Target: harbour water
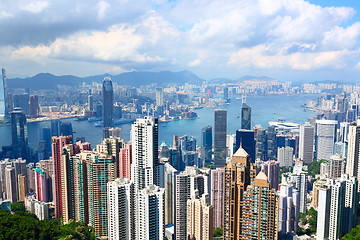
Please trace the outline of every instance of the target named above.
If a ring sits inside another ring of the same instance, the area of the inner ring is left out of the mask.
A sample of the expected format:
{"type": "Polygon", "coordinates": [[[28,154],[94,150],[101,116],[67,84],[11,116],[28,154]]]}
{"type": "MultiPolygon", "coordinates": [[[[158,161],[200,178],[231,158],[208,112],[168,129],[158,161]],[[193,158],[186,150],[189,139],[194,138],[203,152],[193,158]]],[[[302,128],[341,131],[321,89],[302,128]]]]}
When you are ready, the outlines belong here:
{"type": "MultiPolygon", "coordinates": [[[[266,128],[269,121],[276,121],[279,119],[283,119],[288,122],[304,123],[315,114],[309,111],[300,106],[310,100],[316,99],[318,95],[282,96],[276,96],[251,96],[246,99],[247,104],[252,108],[252,118],[253,124],[261,124],[262,127],[266,128]]],[[[197,140],[197,145],[201,144],[201,129],[207,125],[214,126],[214,109],[203,108],[195,110],[200,118],[186,120],[182,120],[164,123],[159,123],[159,145],[164,140],[168,145],[172,145],[172,136],[176,134],[180,136],[186,135],[194,136],[197,140]]],[[[74,132],[74,138],[79,137],[85,137],[87,141],[91,143],[93,147],[102,141],[102,129],[94,126],[95,122],[81,121],[75,121],[74,119],[62,120],[63,122],[71,122],[74,132]]],[[[231,103],[220,107],[222,109],[227,109],[228,113],[227,118],[227,133],[233,133],[240,128],[241,120],[240,116],[242,99],[231,98],[231,103]]],[[[38,143],[38,132],[40,128],[50,127],[50,120],[43,122],[36,122],[28,123],[28,134],[29,146],[36,151],[38,143]]],[[[7,146],[11,145],[11,125],[0,126],[0,146],[7,146]]],[[[121,129],[121,137],[127,142],[130,137],[131,124],[124,124],[119,126],[121,129]]]]}

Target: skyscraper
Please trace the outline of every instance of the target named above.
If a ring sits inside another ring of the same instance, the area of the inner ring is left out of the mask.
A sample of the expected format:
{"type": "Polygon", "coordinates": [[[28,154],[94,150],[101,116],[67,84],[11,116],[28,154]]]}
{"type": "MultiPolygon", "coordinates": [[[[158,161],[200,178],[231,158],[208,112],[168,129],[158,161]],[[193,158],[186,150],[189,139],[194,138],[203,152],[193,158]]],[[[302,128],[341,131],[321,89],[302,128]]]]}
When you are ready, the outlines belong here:
{"type": "Polygon", "coordinates": [[[229,97],[228,96],[228,87],[224,87],[223,90],[223,99],[227,101],[228,101],[229,97]]]}
{"type": "Polygon", "coordinates": [[[305,163],[310,163],[313,161],[314,155],[314,150],[313,152],[314,144],[314,127],[308,124],[302,125],[304,124],[300,125],[299,147],[299,158],[305,163]]]}
{"type": "Polygon", "coordinates": [[[355,222],[356,210],[358,202],[357,194],[358,184],[358,180],[353,177],[349,177],[346,173],[339,179],[328,179],[326,184],[319,188],[317,231],[317,239],[322,240],[333,240],[340,239],[356,225],[355,222]]]}
{"type": "Polygon", "coordinates": [[[279,215],[278,230],[280,236],[284,236],[289,233],[297,233],[298,221],[298,217],[299,193],[292,184],[283,183],[280,184],[279,203],[279,215]]]}
{"type": "Polygon", "coordinates": [[[208,195],[204,195],[201,197],[195,195],[187,201],[187,239],[196,240],[213,240],[213,207],[209,203],[208,195]]]}
{"type": "Polygon", "coordinates": [[[150,185],[143,189],[138,192],[138,207],[136,212],[135,223],[135,227],[136,239],[153,240],[151,239],[164,240],[165,238],[165,223],[164,200],[164,189],[154,185],[150,185]]]}
{"type": "Polygon", "coordinates": [[[110,77],[105,77],[103,81],[103,86],[102,90],[103,98],[103,127],[105,128],[109,127],[113,127],[114,123],[113,118],[114,104],[113,89],[113,85],[110,77]]]}
{"type": "Polygon", "coordinates": [[[131,179],[133,180],[134,184],[136,190],[141,190],[147,186],[154,185],[158,185],[159,183],[158,164],[159,166],[158,151],[158,120],[159,119],[155,118],[146,117],[142,119],[138,119],[131,125],[131,133],[132,153],[133,161],[131,167],[131,179]]]}
{"type": "Polygon", "coordinates": [[[250,160],[253,163],[255,163],[255,156],[256,158],[255,152],[256,144],[254,136],[254,132],[253,130],[239,129],[241,130],[236,130],[236,142],[235,153],[240,147],[240,146],[249,154],[250,160]]]}
{"type": "Polygon", "coordinates": [[[224,167],[226,162],[226,143],[227,121],[227,112],[226,110],[216,109],[214,113],[215,113],[214,124],[214,167],[224,167]]]}
{"type": "Polygon", "coordinates": [[[38,95],[32,95],[31,97],[30,95],[29,104],[29,115],[32,117],[37,117],[39,114],[39,106],[38,95]]]}
{"type": "Polygon", "coordinates": [[[271,189],[273,188],[277,190],[278,189],[279,181],[279,162],[271,160],[263,163],[262,166],[261,171],[264,172],[268,179],[269,183],[269,188],[271,189]]]}
{"type": "Polygon", "coordinates": [[[164,97],[163,88],[156,88],[156,106],[163,106],[164,104],[164,97]]]}
{"type": "Polygon", "coordinates": [[[18,197],[17,189],[17,185],[16,181],[17,177],[15,173],[15,168],[11,166],[7,166],[5,169],[5,173],[6,189],[6,193],[7,199],[8,199],[13,203],[17,201],[18,197]]]}
{"type": "Polygon", "coordinates": [[[59,218],[63,216],[62,195],[62,189],[61,168],[61,156],[63,152],[63,147],[64,147],[68,144],[72,144],[72,137],[70,136],[61,136],[57,137],[53,137],[52,140],[52,149],[53,171],[53,178],[54,194],[55,214],[55,218],[59,218]]]}
{"type": "Polygon", "coordinates": [[[331,155],[333,154],[333,150],[335,141],[337,121],[331,120],[316,120],[316,144],[317,160],[329,160],[331,155]]]}
{"type": "Polygon", "coordinates": [[[202,138],[201,153],[201,157],[205,163],[210,163],[212,159],[212,128],[211,126],[207,126],[202,129],[202,138]]]}
{"type": "Polygon", "coordinates": [[[12,145],[13,157],[15,158],[19,158],[28,159],[28,145],[27,126],[26,117],[24,113],[21,109],[17,108],[16,107],[12,113],[11,111],[11,116],[12,138],[12,145]]]}
{"type": "Polygon", "coordinates": [[[126,178],[131,179],[131,173],[132,155],[132,146],[130,143],[126,143],[124,147],[120,149],[119,158],[119,178],[126,178]]]}
{"type": "Polygon", "coordinates": [[[116,240],[121,239],[128,240],[135,239],[135,221],[134,217],[135,213],[134,204],[134,188],[133,184],[129,179],[125,178],[119,178],[107,183],[108,217],[108,240],[116,240]]]}
{"type": "Polygon", "coordinates": [[[292,148],[288,146],[284,147],[278,148],[277,153],[277,160],[279,163],[281,168],[282,167],[291,167],[294,165],[293,162],[293,148],[292,148]]]}
{"type": "Polygon", "coordinates": [[[211,170],[211,205],[212,205],[214,209],[213,208],[214,217],[213,215],[214,224],[214,228],[222,228],[223,226],[223,219],[224,199],[223,201],[224,193],[224,168],[219,168],[211,170]]]}
{"type": "Polygon", "coordinates": [[[9,110],[8,101],[7,86],[6,73],[5,69],[2,69],[2,81],[0,81],[0,117],[8,116],[10,111],[9,110]]]}
{"type": "Polygon", "coordinates": [[[360,174],[359,167],[360,139],[360,121],[358,120],[355,124],[355,122],[350,124],[349,128],[348,137],[348,147],[346,163],[346,173],[351,177],[358,177],[359,179],[360,174]]]}
{"type": "Polygon", "coordinates": [[[278,209],[278,200],[275,189],[270,189],[269,182],[265,174],[261,172],[255,177],[256,171],[256,167],[250,164],[249,155],[241,146],[233,156],[231,163],[226,164],[225,169],[225,173],[224,212],[224,240],[237,239],[277,239],[278,209]]]}
{"type": "Polygon", "coordinates": [[[241,129],[251,130],[251,107],[246,104],[246,100],[247,99],[243,98],[241,112],[241,129]]]}

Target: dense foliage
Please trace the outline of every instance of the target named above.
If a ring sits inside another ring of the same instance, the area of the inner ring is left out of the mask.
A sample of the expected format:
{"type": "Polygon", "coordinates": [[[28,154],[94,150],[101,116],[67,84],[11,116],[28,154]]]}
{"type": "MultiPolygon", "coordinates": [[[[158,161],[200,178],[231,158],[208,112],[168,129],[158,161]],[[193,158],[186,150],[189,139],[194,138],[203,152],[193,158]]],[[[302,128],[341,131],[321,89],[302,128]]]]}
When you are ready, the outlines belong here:
{"type": "Polygon", "coordinates": [[[12,205],[13,214],[7,211],[0,210],[0,239],[18,240],[23,239],[73,239],[75,240],[96,239],[92,228],[88,226],[84,223],[76,222],[72,222],[66,225],[62,225],[59,220],[53,219],[44,220],[42,221],[38,220],[34,214],[27,213],[21,203],[16,203],[12,205]]]}
{"type": "Polygon", "coordinates": [[[308,224],[308,227],[305,229],[299,226],[298,229],[297,233],[298,235],[302,235],[306,234],[309,236],[316,233],[317,223],[317,211],[313,208],[312,208],[306,213],[299,213],[299,220],[303,226],[308,224]]]}
{"type": "Polygon", "coordinates": [[[224,236],[223,235],[223,228],[216,228],[214,229],[213,230],[213,237],[216,238],[224,236]]]}
{"type": "Polygon", "coordinates": [[[320,174],[320,165],[322,162],[326,162],[326,160],[322,160],[318,161],[314,161],[309,164],[308,165],[308,175],[313,177],[314,179],[315,177],[315,175],[320,174]]]}
{"type": "Polygon", "coordinates": [[[357,226],[351,230],[348,234],[347,234],[341,239],[345,240],[360,239],[360,225],[357,226]]]}

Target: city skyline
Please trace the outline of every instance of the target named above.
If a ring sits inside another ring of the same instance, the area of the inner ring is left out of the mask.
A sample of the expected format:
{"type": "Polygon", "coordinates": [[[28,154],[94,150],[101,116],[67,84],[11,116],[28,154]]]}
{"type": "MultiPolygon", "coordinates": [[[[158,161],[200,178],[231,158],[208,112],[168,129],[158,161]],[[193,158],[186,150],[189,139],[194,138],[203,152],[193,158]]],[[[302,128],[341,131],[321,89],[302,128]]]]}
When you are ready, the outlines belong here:
{"type": "Polygon", "coordinates": [[[303,0],[291,1],[236,1],[232,0],[222,1],[194,2],[185,0],[171,1],[142,1],[117,3],[113,0],[88,2],[50,1],[41,1],[18,2],[3,1],[0,5],[2,10],[0,15],[2,34],[0,57],[8,60],[4,64],[10,78],[30,76],[40,72],[50,72],[58,75],[69,74],[81,76],[109,73],[116,74],[133,70],[170,71],[191,70],[204,79],[220,77],[237,78],[244,75],[267,76],[277,79],[295,81],[306,79],[319,80],[356,80],[360,65],[358,55],[360,27],[359,16],[360,4],[355,1],[307,1],[303,0]],[[63,8],[72,9],[64,14],[63,8]]]}

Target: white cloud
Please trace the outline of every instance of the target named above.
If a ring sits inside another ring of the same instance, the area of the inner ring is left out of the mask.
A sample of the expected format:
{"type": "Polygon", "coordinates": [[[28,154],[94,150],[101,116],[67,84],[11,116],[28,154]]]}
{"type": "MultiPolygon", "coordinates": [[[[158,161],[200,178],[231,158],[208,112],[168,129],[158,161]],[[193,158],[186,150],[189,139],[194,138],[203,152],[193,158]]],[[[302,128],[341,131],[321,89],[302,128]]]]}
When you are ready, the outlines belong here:
{"type": "Polygon", "coordinates": [[[107,11],[110,7],[111,6],[108,2],[104,1],[99,1],[97,5],[98,11],[97,17],[100,21],[101,20],[105,17],[107,11]]]}
{"type": "Polygon", "coordinates": [[[41,12],[49,6],[49,2],[45,1],[31,1],[31,2],[26,4],[22,6],[21,5],[21,10],[22,9],[29,12],[36,14],[41,12]]]}

